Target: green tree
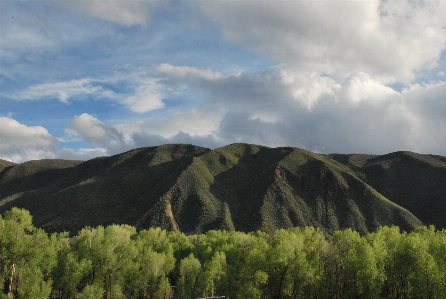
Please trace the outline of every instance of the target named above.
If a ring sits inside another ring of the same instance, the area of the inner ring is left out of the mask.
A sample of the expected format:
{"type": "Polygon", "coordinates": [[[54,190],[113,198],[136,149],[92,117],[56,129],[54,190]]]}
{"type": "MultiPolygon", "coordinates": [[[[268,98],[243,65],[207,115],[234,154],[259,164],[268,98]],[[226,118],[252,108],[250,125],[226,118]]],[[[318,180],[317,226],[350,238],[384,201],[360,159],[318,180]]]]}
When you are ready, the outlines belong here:
{"type": "Polygon", "coordinates": [[[135,228],[127,225],[112,225],[105,227],[100,226],[95,229],[83,229],[75,239],[74,249],[78,254],[80,260],[90,260],[92,264],[91,272],[88,276],[88,284],[104,288],[104,298],[108,299],[117,298],[121,298],[124,290],[129,287],[126,284],[128,281],[127,277],[133,268],[133,260],[136,255],[136,248],[132,245],[131,236],[136,234],[135,228]]]}
{"type": "Polygon", "coordinates": [[[52,268],[56,265],[56,253],[55,248],[48,236],[43,230],[37,229],[32,225],[32,218],[28,211],[16,208],[12,208],[11,210],[4,213],[3,217],[0,217],[0,270],[2,283],[5,287],[4,293],[10,298],[47,298],[51,291],[52,282],[51,277],[52,268]]]}
{"type": "Polygon", "coordinates": [[[102,286],[98,284],[95,284],[91,285],[87,284],[84,288],[80,296],[81,299],[95,299],[102,298],[104,294],[104,290],[102,286]]]}
{"type": "Polygon", "coordinates": [[[134,261],[136,267],[130,277],[133,285],[133,289],[139,298],[167,298],[171,296],[172,290],[168,278],[169,273],[174,269],[175,263],[172,246],[166,234],[166,231],[156,228],[157,229],[144,230],[137,234],[134,240],[134,245],[137,251],[134,261]]]}
{"type": "Polygon", "coordinates": [[[269,238],[267,234],[262,232],[258,232],[255,234],[251,234],[237,233],[236,246],[239,251],[239,258],[236,270],[236,275],[238,282],[236,285],[235,292],[238,298],[251,298],[255,299],[262,298],[266,292],[268,278],[268,274],[266,272],[267,258],[267,254],[269,247],[267,240],[269,238]]]}
{"type": "Polygon", "coordinates": [[[189,298],[191,299],[196,298],[197,294],[199,294],[199,275],[201,274],[202,270],[201,264],[199,260],[191,253],[189,256],[181,260],[179,266],[179,273],[180,275],[178,283],[179,294],[181,298],[189,298]]]}
{"type": "Polygon", "coordinates": [[[219,289],[219,284],[221,280],[223,280],[226,273],[226,257],[224,252],[216,252],[210,261],[205,262],[205,268],[202,279],[204,284],[203,289],[203,296],[214,296],[214,292],[219,289]]]}
{"type": "Polygon", "coordinates": [[[82,284],[92,269],[92,261],[84,258],[80,260],[76,252],[72,252],[70,248],[66,248],[60,251],[58,260],[59,260],[57,269],[54,274],[55,286],[57,286],[59,293],[59,297],[63,299],[66,298],[72,298],[78,291],[82,289],[82,284]]]}
{"type": "Polygon", "coordinates": [[[361,237],[359,233],[350,229],[338,231],[333,235],[333,242],[336,247],[340,265],[340,285],[342,298],[375,298],[379,297],[383,281],[383,277],[380,275],[375,256],[372,246],[368,243],[366,239],[361,237]]]}

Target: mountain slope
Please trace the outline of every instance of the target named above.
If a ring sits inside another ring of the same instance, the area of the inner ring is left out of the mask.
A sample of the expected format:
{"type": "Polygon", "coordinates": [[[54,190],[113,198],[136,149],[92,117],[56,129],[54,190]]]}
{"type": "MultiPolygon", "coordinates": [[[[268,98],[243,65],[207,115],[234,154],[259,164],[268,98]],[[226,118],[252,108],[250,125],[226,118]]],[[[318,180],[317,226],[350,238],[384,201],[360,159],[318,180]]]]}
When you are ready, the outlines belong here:
{"type": "MultiPolygon", "coordinates": [[[[74,232],[85,226],[94,226],[115,223],[126,223],[142,228],[157,226],[169,229],[178,229],[187,233],[199,233],[212,229],[251,231],[262,228],[268,230],[298,226],[317,226],[329,234],[337,229],[351,227],[362,233],[371,231],[382,225],[397,225],[406,230],[410,230],[421,224],[420,220],[406,209],[390,201],[359,178],[357,173],[345,165],[329,157],[290,147],[274,148],[245,144],[234,144],[212,150],[191,145],[168,145],[137,149],[115,156],[94,159],[86,162],[53,160],[36,161],[9,166],[0,172],[0,213],[15,205],[28,209],[34,217],[36,225],[51,231],[67,230],[74,232]]],[[[356,170],[359,166],[352,165],[356,170]]]]}
{"type": "MultiPolygon", "coordinates": [[[[136,224],[137,220],[142,217],[144,213],[174,182],[183,169],[190,161],[192,156],[208,150],[193,146],[167,145],[166,146],[138,149],[111,157],[93,159],[66,169],[59,175],[48,182],[43,182],[40,187],[35,188],[1,197],[0,204],[0,211],[6,210],[13,206],[18,206],[28,209],[34,217],[34,221],[37,226],[42,226],[51,231],[59,231],[66,230],[75,232],[85,226],[96,226],[101,224],[122,223],[136,224]]],[[[30,178],[25,176],[16,179],[18,184],[28,181],[30,178]]],[[[0,179],[0,190],[5,190],[4,186],[8,183],[0,179]]]]}
{"type": "Polygon", "coordinates": [[[4,160],[0,159],[0,173],[6,168],[16,165],[17,164],[4,160]]]}
{"type": "Polygon", "coordinates": [[[207,153],[194,159],[193,163],[185,170],[166,196],[160,199],[159,206],[171,211],[175,219],[164,217],[150,224],[154,226],[163,226],[167,223],[176,223],[170,228],[177,228],[186,232],[197,233],[211,229],[233,229],[245,231],[257,230],[261,227],[272,229],[300,226],[316,226],[330,233],[338,229],[351,227],[363,233],[373,230],[382,225],[398,225],[404,229],[409,230],[422,223],[408,211],[389,201],[355,176],[351,170],[343,165],[321,155],[293,148],[278,148],[272,149],[253,145],[233,144],[207,153]],[[197,215],[192,220],[190,215],[197,215]]]}
{"type": "Polygon", "coordinates": [[[446,228],[446,157],[431,155],[422,155],[410,152],[396,152],[390,154],[378,156],[368,155],[332,155],[332,158],[355,170],[367,183],[390,200],[403,207],[409,210],[422,221],[427,224],[433,224],[439,228],[446,228]]]}

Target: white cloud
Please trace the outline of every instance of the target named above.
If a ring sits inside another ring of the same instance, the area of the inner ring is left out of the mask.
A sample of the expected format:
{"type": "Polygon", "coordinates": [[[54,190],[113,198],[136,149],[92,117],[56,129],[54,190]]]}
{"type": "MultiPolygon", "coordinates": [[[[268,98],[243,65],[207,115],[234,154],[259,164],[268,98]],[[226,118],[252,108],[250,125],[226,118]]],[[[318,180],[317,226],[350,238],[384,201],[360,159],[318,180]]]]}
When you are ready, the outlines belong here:
{"type": "MultiPolygon", "coordinates": [[[[212,129],[201,134],[209,134],[221,144],[236,142],[252,142],[271,146],[290,145],[326,153],[336,152],[351,153],[386,153],[398,150],[411,150],[426,153],[444,154],[446,136],[446,111],[444,100],[446,93],[446,83],[414,84],[400,92],[386,85],[395,81],[391,76],[380,76],[362,72],[352,73],[346,77],[333,78],[313,72],[294,70],[286,65],[280,65],[260,73],[251,75],[247,74],[228,76],[218,80],[203,83],[180,78],[167,84],[173,84],[172,88],[187,83],[190,89],[205,90],[210,110],[225,106],[222,116],[212,125],[212,129]]],[[[169,126],[170,118],[142,121],[122,129],[127,137],[131,135],[127,132],[147,132],[155,140],[154,136],[174,136],[176,132],[192,133],[189,129],[181,130],[180,123],[169,126]]],[[[198,117],[187,118],[188,111],[182,110],[183,116],[180,122],[190,125],[199,124],[198,117]]]]}
{"type": "MultiPolygon", "coordinates": [[[[25,20],[35,14],[30,5],[19,22],[4,18],[5,29],[0,34],[0,56],[9,64],[0,69],[5,90],[0,94],[7,100],[32,100],[55,99],[65,102],[88,98],[111,100],[93,104],[85,109],[98,109],[99,104],[110,105],[99,114],[96,110],[73,117],[67,138],[57,140],[41,127],[23,127],[34,142],[28,143],[13,135],[1,142],[2,152],[15,153],[14,160],[21,161],[29,157],[90,157],[112,154],[135,147],[175,142],[184,142],[213,147],[237,141],[256,143],[272,146],[287,145],[303,147],[321,152],[358,152],[381,153],[406,149],[428,153],[445,153],[446,127],[445,84],[441,82],[422,83],[416,81],[417,76],[438,74],[436,80],[443,80],[445,69],[434,69],[446,43],[446,1],[399,0],[331,1],[195,1],[177,8],[158,9],[160,23],[129,28],[124,26],[147,24],[150,19],[151,1],[104,1],[88,0],[79,5],[77,1],[62,1],[47,12],[42,8],[28,24],[25,20]],[[114,116],[123,105],[134,113],[132,121],[121,120],[119,126],[107,124],[95,117],[113,109],[114,116]],[[192,10],[197,22],[214,21],[216,26],[183,28],[187,15],[192,10]],[[90,74],[88,78],[78,77],[57,82],[51,81],[67,69],[73,74],[90,74]],[[81,144],[82,149],[54,149],[55,144],[82,142],[92,145],[81,144]],[[62,68],[66,56],[59,53],[60,49],[73,49],[73,53],[66,53],[74,62],[62,68]],[[184,33],[190,33],[191,40],[178,52],[184,33]],[[215,34],[197,51],[198,41],[203,42],[203,34],[215,34]],[[84,52],[92,55],[91,64],[82,65],[84,52]],[[233,45],[223,44],[214,28],[220,29],[225,40],[233,45]],[[48,135],[54,146],[38,145],[45,140],[48,135]],[[49,73],[37,78],[43,64],[49,73]],[[228,76],[229,69],[243,70],[247,71],[228,76]],[[89,18],[69,10],[73,10],[96,17],[89,18]],[[166,16],[183,17],[181,23],[166,16]],[[228,53],[217,52],[220,44],[228,53]],[[20,145],[20,151],[5,148],[20,145]],[[276,67],[261,68],[273,62],[276,67]],[[66,18],[65,26],[57,27],[66,18]],[[199,57],[206,51],[210,56],[199,57]],[[11,89],[22,90],[13,94],[11,89]],[[54,54],[54,61],[47,59],[54,54]],[[204,20],[200,12],[209,18],[204,20]],[[156,110],[162,111],[139,115],[156,110]]],[[[20,113],[26,103],[13,103],[19,107],[8,119],[20,113]]],[[[14,7],[14,12],[22,12],[21,5],[3,4],[14,7]]]]}
{"type": "Polygon", "coordinates": [[[54,151],[58,141],[44,128],[40,126],[26,126],[13,119],[6,117],[0,117],[0,158],[3,159],[15,162],[22,162],[28,160],[47,158],[54,158],[54,151]]]}
{"type": "Polygon", "coordinates": [[[164,107],[164,103],[162,101],[163,94],[161,86],[155,80],[149,79],[139,80],[138,81],[139,86],[136,90],[134,94],[126,98],[123,102],[134,112],[141,113],[145,113],[154,110],[160,109],[164,107]]]}
{"type": "Polygon", "coordinates": [[[336,81],[326,76],[322,76],[315,72],[303,72],[288,70],[284,68],[278,67],[276,72],[281,84],[276,87],[281,88],[289,89],[292,100],[293,99],[300,104],[310,110],[317,104],[321,97],[326,96],[334,96],[336,90],[338,89],[339,85],[336,81]]]}
{"type": "Polygon", "coordinates": [[[96,118],[86,113],[79,116],[75,116],[71,123],[71,129],[66,130],[68,134],[79,136],[86,142],[92,145],[100,145],[100,148],[94,148],[89,151],[83,149],[75,151],[66,148],[56,153],[60,157],[74,159],[91,158],[95,156],[99,156],[117,154],[137,147],[152,146],[168,143],[185,143],[214,148],[225,145],[224,140],[218,137],[214,129],[218,128],[225,113],[221,110],[203,109],[185,109],[187,110],[178,111],[171,114],[164,118],[150,118],[134,123],[130,123],[113,126],[105,124],[96,118]]]}
{"type": "Polygon", "coordinates": [[[413,0],[393,1],[368,0],[368,1],[208,1],[199,2],[203,12],[211,18],[221,28],[226,39],[231,42],[242,45],[261,54],[303,71],[310,71],[330,74],[358,72],[366,71],[374,75],[382,75],[392,76],[405,83],[412,82],[417,71],[435,66],[445,46],[446,38],[446,18],[446,2],[441,0],[431,1],[413,0]]]}
{"type": "Polygon", "coordinates": [[[187,76],[194,76],[208,80],[214,80],[223,78],[222,74],[218,72],[215,72],[209,69],[201,69],[193,67],[187,66],[174,66],[167,63],[163,63],[158,67],[158,71],[168,75],[184,77],[187,76]]]}
{"type": "Polygon", "coordinates": [[[74,117],[71,123],[74,132],[81,136],[83,140],[90,144],[102,145],[104,146],[112,144],[118,144],[118,145],[123,143],[123,138],[122,133],[115,128],[109,125],[104,124],[96,118],[89,114],[85,113],[74,117]]]}
{"type": "Polygon", "coordinates": [[[164,138],[168,138],[175,135],[181,131],[194,135],[205,135],[210,134],[218,128],[220,122],[225,114],[225,110],[220,108],[213,107],[211,108],[185,108],[178,110],[163,117],[153,117],[138,121],[134,123],[122,124],[115,126],[128,140],[135,133],[144,133],[148,134],[159,135],[164,138]]]}
{"type": "Polygon", "coordinates": [[[150,15],[148,3],[159,2],[161,1],[149,1],[127,0],[87,0],[82,2],[76,1],[63,1],[62,4],[77,11],[91,15],[102,19],[119,23],[126,25],[142,25],[150,20],[150,15]]]}
{"type": "Polygon", "coordinates": [[[385,100],[390,96],[394,96],[398,94],[398,92],[391,88],[383,84],[378,80],[372,78],[366,73],[355,73],[348,77],[342,85],[342,88],[338,92],[338,98],[355,103],[362,101],[368,101],[372,104],[377,104],[385,100]]]}
{"type": "MultiPolygon", "coordinates": [[[[304,85],[310,90],[314,89],[319,99],[312,102],[311,110],[304,101],[296,101],[295,90],[300,88],[305,74],[299,73],[282,72],[278,69],[271,69],[269,73],[247,79],[246,75],[225,78],[208,87],[209,99],[207,106],[199,108],[179,107],[162,117],[152,117],[132,123],[123,123],[112,127],[87,113],[74,117],[71,123],[71,133],[92,145],[91,149],[84,148],[77,150],[64,149],[57,151],[53,149],[57,141],[43,127],[26,127],[8,118],[2,118],[2,128],[8,123],[7,134],[2,133],[2,158],[17,161],[22,161],[29,158],[58,157],[73,159],[87,159],[97,156],[116,154],[136,147],[151,146],[167,143],[190,143],[211,148],[222,146],[234,142],[244,142],[261,144],[269,146],[294,146],[324,153],[366,153],[383,154],[398,150],[410,150],[422,153],[443,154],[446,143],[446,104],[443,99],[446,92],[446,83],[418,84],[399,92],[382,83],[385,79],[372,77],[364,73],[354,74],[341,83],[332,79],[325,81],[309,74],[304,85]],[[243,83],[250,81],[252,86],[261,86],[270,82],[276,83],[268,86],[270,98],[244,102],[232,99],[244,96],[254,100],[258,91],[254,89],[242,89],[243,83]],[[5,149],[4,144],[13,144],[5,140],[13,140],[22,147],[20,152],[15,149],[5,149]],[[224,89],[232,91],[225,94],[218,92],[224,89]],[[21,130],[28,133],[14,133],[21,130]],[[15,126],[22,129],[10,129],[15,126]],[[213,97],[219,98],[217,103],[213,97]]],[[[201,84],[197,82],[196,88],[202,88],[201,84]]],[[[313,96],[301,95],[305,98],[313,96]]]]}
{"type": "Polygon", "coordinates": [[[5,97],[15,100],[30,100],[57,99],[64,103],[68,103],[70,99],[76,99],[88,97],[95,99],[107,99],[119,102],[127,106],[131,111],[139,113],[144,113],[165,107],[162,101],[163,93],[163,87],[154,79],[145,77],[140,74],[135,75],[97,79],[85,78],[73,80],[39,84],[31,86],[24,90],[10,94],[4,94],[5,97]],[[117,93],[109,89],[102,87],[106,84],[114,84],[123,81],[134,86],[134,91],[127,91],[127,95],[117,93]]]}
{"type": "Polygon", "coordinates": [[[117,96],[114,92],[104,89],[100,86],[95,84],[94,80],[87,78],[49,83],[45,83],[34,85],[23,91],[17,92],[18,93],[7,96],[15,100],[38,100],[50,98],[57,98],[62,102],[67,103],[70,98],[81,96],[91,96],[99,98],[116,98],[117,96]]]}

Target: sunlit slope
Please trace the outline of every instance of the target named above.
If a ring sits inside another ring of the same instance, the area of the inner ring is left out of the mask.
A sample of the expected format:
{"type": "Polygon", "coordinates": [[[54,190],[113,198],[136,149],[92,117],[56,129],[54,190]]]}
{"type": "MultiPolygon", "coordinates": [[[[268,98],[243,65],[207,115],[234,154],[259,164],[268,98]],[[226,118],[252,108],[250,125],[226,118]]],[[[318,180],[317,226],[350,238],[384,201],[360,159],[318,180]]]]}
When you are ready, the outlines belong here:
{"type": "Polygon", "coordinates": [[[396,152],[390,154],[378,156],[376,155],[332,155],[333,158],[343,163],[353,169],[371,186],[389,199],[411,211],[415,215],[426,224],[433,224],[439,228],[446,228],[446,157],[431,155],[422,155],[411,152],[396,152]]]}
{"type": "Polygon", "coordinates": [[[260,229],[269,230],[297,226],[316,226],[328,233],[338,229],[350,227],[362,233],[371,231],[382,225],[397,225],[406,230],[410,230],[422,223],[407,210],[390,201],[361,180],[357,172],[329,157],[290,147],[272,148],[246,144],[234,144],[213,150],[191,145],[177,145],[173,144],[132,150],[122,154],[85,161],[41,160],[6,166],[0,173],[0,213],[14,206],[28,209],[34,217],[35,224],[51,231],[67,231],[75,232],[86,226],[106,225],[113,223],[135,225],[138,229],[159,226],[168,229],[177,229],[187,233],[199,233],[214,229],[249,231],[260,229]]]}

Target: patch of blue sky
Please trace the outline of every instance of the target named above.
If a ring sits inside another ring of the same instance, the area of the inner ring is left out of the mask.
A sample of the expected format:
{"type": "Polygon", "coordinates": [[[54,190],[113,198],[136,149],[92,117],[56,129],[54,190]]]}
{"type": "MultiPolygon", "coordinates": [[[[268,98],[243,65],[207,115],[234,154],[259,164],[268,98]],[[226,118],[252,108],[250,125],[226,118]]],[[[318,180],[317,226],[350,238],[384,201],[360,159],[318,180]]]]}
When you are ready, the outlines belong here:
{"type": "Polygon", "coordinates": [[[40,101],[7,101],[1,100],[2,104],[1,115],[11,117],[20,123],[29,127],[34,126],[44,126],[52,136],[59,137],[65,135],[65,128],[67,127],[69,120],[73,117],[72,112],[72,106],[68,110],[66,104],[60,102],[40,101]]]}
{"type": "MultiPolygon", "coordinates": [[[[155,53],[155,61],[159,63],[169,63],[173,65],[182,66],[184,65],[221,72],[225,75],[232,75],[235,71],[255,68],[260,70],[275,63],[267,59],[262,58],[251,51],[228,43],[224,39],[220,30],[209,20],[200,19],[198,24],[189,17],[167,17],[165,11],[160,10],[153,13],[152,21],[145,27],[139,27],[138,30],[143,31],[147,34],[147,38],[153,42],[156,41],[156,47],[149,42],[147,47],[143,46],[141,50],[150,53],[155,53]],[[262,60],[261,64],[257,63],[262,60]]],[[[137,32],[137,36],[145,36],[142,32],[137,32]]],[[[128,37],[133,41],[139,39],[134,37],[128,37]]]]}
{"type": "Polygon", "coordinates": [[[391,84],[390,83],[389,87],[398,92],[400,92],[404,90],[407,86],[406,84],[400,82],[396,82],[391,84]]]}
{"type": "Polygon", "coordinates": [[[426,83],[424,84],[446,82],[446,50],[444,50],[441,54],[436,67],[431,69],[424,69],[421,71],[417,73],[417,82],[420,83],[426,83]]]}
{"type": "Polygon", "coordinates": [[[443,51],[440,56],[438,60],[437,65],[433,68],[424,68],[421,70],[415,72],[415,78],[414,82],[407,84],[400,82],[396,82],[388,86],[399,92],[406,88],[411,84],[419,84],[423,85],[436,84],[446,82],[446,51],[443,51]]]}

